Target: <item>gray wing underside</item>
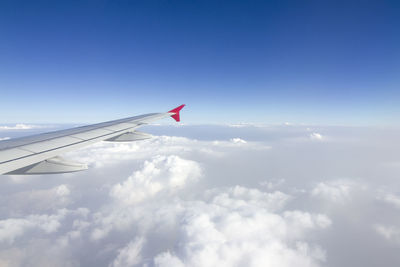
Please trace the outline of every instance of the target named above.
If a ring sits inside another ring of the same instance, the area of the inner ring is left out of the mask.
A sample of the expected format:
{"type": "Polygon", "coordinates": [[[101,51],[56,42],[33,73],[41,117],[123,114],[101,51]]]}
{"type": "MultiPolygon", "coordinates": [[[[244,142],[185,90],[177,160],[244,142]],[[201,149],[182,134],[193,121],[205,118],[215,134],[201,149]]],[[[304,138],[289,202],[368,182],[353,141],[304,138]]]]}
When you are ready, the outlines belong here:
{"type": "Polygon", "coordinates": [[[115,142],[122,141],[134,141],[148,138],[148,135],[135,131],[136,128],[154,121],[174,115],[174,113],[169,112],[165,113],[153,113],[117,120],[96,124],[47,133],[15,139],[0,141],[0,174],[37,174],[58,173],[78,171],[87,169],[87,165],[66,161],[59,156],[60,154],[80,148],[97,142],[106,140],[115,142]]]}

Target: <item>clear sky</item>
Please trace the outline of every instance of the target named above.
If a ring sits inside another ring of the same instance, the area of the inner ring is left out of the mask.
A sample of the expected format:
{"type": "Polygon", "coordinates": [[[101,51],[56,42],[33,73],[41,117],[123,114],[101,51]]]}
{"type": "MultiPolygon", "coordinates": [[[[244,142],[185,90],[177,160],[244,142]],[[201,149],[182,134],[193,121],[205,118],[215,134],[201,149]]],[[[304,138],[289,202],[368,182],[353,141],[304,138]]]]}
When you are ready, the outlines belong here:
{"type": "Polygon", "coordinates": [[[209,1],[8,1],[2,0],[0,6],[0,123],[32,122],[53,123],[101,121],[148,112],[166,111],[182,103],[188,104],[182,119],[188,123],[234,123],[238,122],[279,123],[287,122],[321,124],[398,124],[400,111],[400,1],[394,1],[209,1]]]}

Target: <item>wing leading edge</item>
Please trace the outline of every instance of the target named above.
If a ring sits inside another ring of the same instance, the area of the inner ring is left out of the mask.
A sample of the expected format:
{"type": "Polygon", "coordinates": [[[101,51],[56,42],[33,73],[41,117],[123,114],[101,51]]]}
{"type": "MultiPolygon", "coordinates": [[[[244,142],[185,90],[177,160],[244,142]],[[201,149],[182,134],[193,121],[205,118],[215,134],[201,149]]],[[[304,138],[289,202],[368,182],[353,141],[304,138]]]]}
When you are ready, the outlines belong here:
{"type": "Polygon", "coordinates": [[[180,110],[186,105],[182,105],[165,113],[151,113],[123,119],[79,127],[9,140],[0,141],[0,174],[43,174],[73,172],[87,169],[87,165],[79,163],[69,162],[60,157],[60,154],[80,148],[100,141],[121,142],[133,141],[146,139],[151,137],[150,135],[136,131],[138,127],[166,117],[171,117],[180,122],[180,110]]]}

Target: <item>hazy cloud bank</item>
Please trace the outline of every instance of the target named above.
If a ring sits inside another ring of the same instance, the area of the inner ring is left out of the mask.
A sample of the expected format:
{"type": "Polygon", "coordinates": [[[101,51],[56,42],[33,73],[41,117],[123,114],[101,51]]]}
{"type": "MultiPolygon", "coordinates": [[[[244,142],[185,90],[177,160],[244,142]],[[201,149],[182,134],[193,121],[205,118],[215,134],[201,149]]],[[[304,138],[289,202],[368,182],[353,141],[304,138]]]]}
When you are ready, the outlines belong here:
{"type": "Polygon", "coordinates": [[[160,136],[150,140],[128,144],[100,143],[79,151],[71,152],[66,156],[77,161],[89,162],[93,168],[83,173],[42,176],[4,176],[1,181],[0,232],[0,266],[259,266],[376,266],[381,261],[393,267],[400,259],[392,248],[400,249],[399,185],[397,165],[392,162],[400,162],[395,150],[399,148],[392,130],[322,128],[310,129],[292,126],[270,127],[255,127],[243,125],[239,127],[220,126],[200,128],[196,126],[175,127],[171,130],[164,126],[147,128],[154,133],[161,131],[180,131],[188,137],[160,136]],[[321,138],[310,138],[310,133],[324,132],[321,138]],[[211,139],[207,133],[211,128],[219,138],[211,139]],[[324,142],[324,136],[329,136],[329,142],[324,142]]]}

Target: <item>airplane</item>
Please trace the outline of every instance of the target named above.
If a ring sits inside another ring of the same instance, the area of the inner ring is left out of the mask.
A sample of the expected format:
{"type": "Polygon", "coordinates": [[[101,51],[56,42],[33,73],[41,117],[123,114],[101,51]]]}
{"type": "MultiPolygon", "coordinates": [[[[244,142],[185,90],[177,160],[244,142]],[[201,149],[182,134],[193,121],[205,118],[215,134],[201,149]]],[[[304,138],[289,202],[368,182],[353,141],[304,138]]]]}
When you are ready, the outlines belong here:
{"type": "Polygon", "coordinates": [[[23,175],[54,174],[80,171],[88,169],[87,164],[72,162],[66,160],[59,156],[60,154],[80,148],[100,141],[119,142],[125,142],[141,140],[151,138],[151,135],[137,131],[136,129],[151,122],[168,117],[172,117],[175,121],[180,122],[180,111],[185,106],[184,104],[164,113],[152,113],[116,120],[95,124],[62,130],[24,137],[0,141],[0,175],[23,175]]]}

